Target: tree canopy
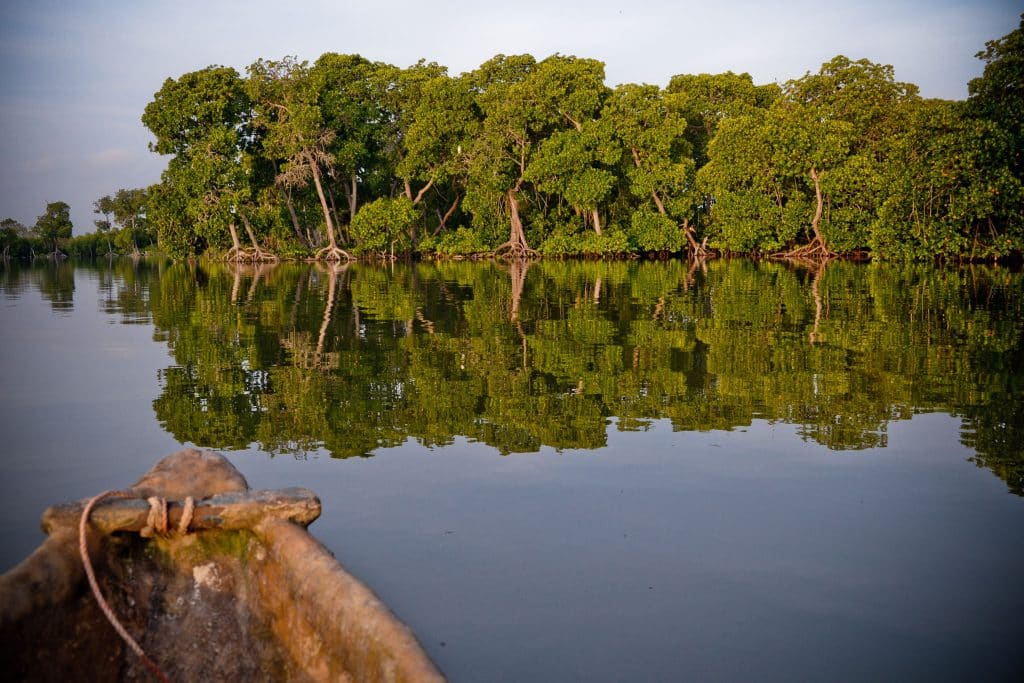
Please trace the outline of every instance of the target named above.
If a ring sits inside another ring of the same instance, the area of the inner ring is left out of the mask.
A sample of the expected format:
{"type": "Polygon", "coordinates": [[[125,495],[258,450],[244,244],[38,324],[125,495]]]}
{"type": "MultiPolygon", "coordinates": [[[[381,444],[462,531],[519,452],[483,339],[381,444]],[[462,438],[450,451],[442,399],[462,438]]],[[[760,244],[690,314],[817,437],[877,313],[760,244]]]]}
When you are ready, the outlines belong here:
{"type": "Polygon", "coordinates": [[[467,73],[452,76],[444,66],[423,60],[404,68],[354,54],[326,53],[311,63],[292,57],[257,60],[242,73],[215,65],[165,80],[141,118],[154,136],[151,148],[169,158],[160,182],[144,190],[145,204],[128,220],[103,201],[97,203],[100,233],[119,224],[121,250],[158,238],[161,249],[178,259],[204,253],[230,260],[259,261],[285,256],[333,260],[494,255],[499,258],[735,253],[810,258],[865,254],[877,259],[999,260],[1024,253],[1024,110],[1020,86],[1024,53],[1024,17],[1021,28],[988,43],[977,56],[985,62],[984,74],[971,81],[965,102],[922,100],[915,85],[899,81],[892,66],[840,55],[786,83],[756,84],[747,73],[677,74],[664,86],[631,83],[608,87],[602,61],[571,55],[497,55],[467,73]]]}

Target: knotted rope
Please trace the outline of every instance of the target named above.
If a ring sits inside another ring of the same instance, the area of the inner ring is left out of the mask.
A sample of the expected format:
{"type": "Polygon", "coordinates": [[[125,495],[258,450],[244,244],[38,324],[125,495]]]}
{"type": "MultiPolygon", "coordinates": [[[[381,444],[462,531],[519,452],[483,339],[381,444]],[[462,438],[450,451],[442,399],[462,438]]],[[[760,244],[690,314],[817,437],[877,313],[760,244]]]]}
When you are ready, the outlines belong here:
{"type": "MultiPolygon", "coordinates": [[[[90,499],[84,508],[79,523],[79,549],[84,568],[93,593],[102,611],[115,630],[142,661],[147,668],[163,683],[170,683],[167,677],[124,628],[101,593],[89,556],[86,536],[88,520],[95,505],[106,498],[136,498],[137,494],[131,491],[106,491],[90,499]]],[[[164,536],[168,535],[168,511],[166,498],[150,497],[148,501],[150,508],[146,525],[140,533],[145,537],[150,537],[157,533],[164,536]]],[[[194,499],[188,496],[185,501],[182,516],[176,529],[179,534],[186,533],[194,515],[194,499]]]]}
{"type": "Polygon", "coordinates": [[[168,519],[166,500],[158,497],[149,497],[147,500],[150,506],[146,524],[140,531],[140,535],[146,538],[151,537],[156,534],[167,535],[168,519]]]}

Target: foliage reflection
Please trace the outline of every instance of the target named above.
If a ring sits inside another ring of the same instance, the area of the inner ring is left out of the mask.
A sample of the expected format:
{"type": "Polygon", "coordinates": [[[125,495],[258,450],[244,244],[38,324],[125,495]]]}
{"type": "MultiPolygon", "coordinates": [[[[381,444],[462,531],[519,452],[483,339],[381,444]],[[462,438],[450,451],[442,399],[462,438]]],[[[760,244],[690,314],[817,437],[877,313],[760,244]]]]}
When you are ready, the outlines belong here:
{"type": "MultiPolygon", "coordinates": [[[[550,262],[504,265],[460,261],[383,267],[282,265],[253,267],[185,263],[137,266],[100,273],[103,309],[129,323],[151,317],[158,340],[167,343],[177,364],[164,370],[154,409],[161,424],[180,441],[218,448],[258,447],[276,453],[301,453],[322,447],[335,457],[362,456],[412,438],[428,446],[449,444],[459,435],[491,445],[503,454],[535,451],[542,447],[592,449],[605,445],[610,423],[621,431],[644,430],[655,419],[668,419],[676,430],[734,429],[757,419],[796,424],[802,437],[838,451],[886,446],[888,424],[918,412],[943,411],[963,418],[962,441],[977,452],[972,461],[1003,478],[1012,492],[1024,496],[1024,412],[1021,399],[1024,284],[1021,274],[1002,268],[941,269],[830,263],[826,266],[723,260],[699,265],[682,262],[550,262]]],[[[57,278],[47,273],[36,284],[50,298],[57,278]]],[[[5,273],[3,288],[17,287],[24,277],[5,273]]]]}

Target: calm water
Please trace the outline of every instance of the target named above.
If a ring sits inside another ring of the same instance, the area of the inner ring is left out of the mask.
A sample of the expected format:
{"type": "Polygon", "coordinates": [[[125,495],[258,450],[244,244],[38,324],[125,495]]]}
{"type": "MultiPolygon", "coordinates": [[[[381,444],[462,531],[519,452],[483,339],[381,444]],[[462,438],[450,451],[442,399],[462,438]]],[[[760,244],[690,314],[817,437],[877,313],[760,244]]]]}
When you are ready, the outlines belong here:
{"type": "Polygon", "coordinates": [[[4,474],[0,490],[0,571],[16,563],[39,543],[38,518],[47,505],[130,484],[160,457],[188,443],[223,450],[257,489],[305,484],[321,494],[325,514],[310,529],[407,622],[452,681],[887,680],[1012,680],[1024,673],[1019,641],[1024,589],[1024,277],[1004,269],[896,268],[835,263],[822,270],[730,260],[691,270],[683,263],[543,263],[514,268],[472,263],[336,269],[284,265],[262,270],[122,260],[111,266],[0,266],[0,428],[4,474]]]}

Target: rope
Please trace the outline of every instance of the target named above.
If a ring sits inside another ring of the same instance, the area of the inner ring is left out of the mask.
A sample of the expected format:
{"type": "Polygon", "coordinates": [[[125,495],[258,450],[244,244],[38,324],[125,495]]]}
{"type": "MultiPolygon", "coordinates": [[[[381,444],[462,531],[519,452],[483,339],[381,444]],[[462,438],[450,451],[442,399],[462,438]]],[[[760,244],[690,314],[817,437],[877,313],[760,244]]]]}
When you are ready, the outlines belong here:
{"type": "Polygon", "coordinates": [[[163,536],[167,536],[168,528],[168,516],[166,499],[153,496],[146,499],[150,507],[146,524],[140,532],[141,537],[149,538],[156,534],[163,536]]]}
{"type": "MultiPolygon", "coordinates": [[[[88,580],[98,604],[106,617],[116,631],[161,683],[170,683],[168,678],[146,654],[140,646],[123,627],[101,593],[89,556],[86,539],[87,524],[90,513],[95,505],[106,498],[135,498],[136,494],[130,491],[106,491],[90,499],[83,510],[79,525],[79,549],[88,580]]],[[[164,527],[166,530],[166,500],[162,505],[164,516],[164,527]]]]}
{"type": "Polygon", "coordinates": [[[188,528],[193,518],[195,506],[194,498],[191,496],[187,496],[185,501],[181,518],[179,521],[177,529],[178,534],[185,534],[188,532],[188,528]]]}

